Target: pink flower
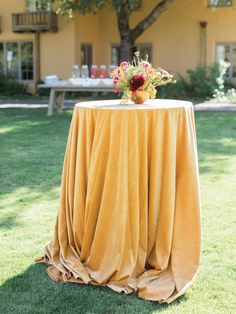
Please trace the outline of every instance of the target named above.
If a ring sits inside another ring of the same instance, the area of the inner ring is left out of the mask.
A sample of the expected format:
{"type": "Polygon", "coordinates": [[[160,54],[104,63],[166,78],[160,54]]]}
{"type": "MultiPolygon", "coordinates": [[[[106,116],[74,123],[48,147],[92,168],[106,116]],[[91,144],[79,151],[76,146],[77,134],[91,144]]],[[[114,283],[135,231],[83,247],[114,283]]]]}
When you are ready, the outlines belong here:
{"type": "Polygon", "coordinates": [[[168,73],[166,70],[160,69],[160,70],[162,77],[168,77],[166,78],[170,77],[169,71],[168,73]]]}
{"type": "Polygon", "coordinates": [[[136,74],[138,75],[135,75],[131,78],[130,83],[130,90],[134,92],[135,91],[139,89],[144,83],[145,82],[145,78],[144,75],[140,74],[136,74]]]}
{"type": "Polygon", "coordinates": [[[151,67],[150,63],[146,61],[142,61],[142,66],[146,69],[150,68],[151,67]]]}
{"type": "Polygon", "coordinates": [[[122,68],[126,68],[128,66],[128,62],[124,61],[120,63],[120,67],[122,68]]]}

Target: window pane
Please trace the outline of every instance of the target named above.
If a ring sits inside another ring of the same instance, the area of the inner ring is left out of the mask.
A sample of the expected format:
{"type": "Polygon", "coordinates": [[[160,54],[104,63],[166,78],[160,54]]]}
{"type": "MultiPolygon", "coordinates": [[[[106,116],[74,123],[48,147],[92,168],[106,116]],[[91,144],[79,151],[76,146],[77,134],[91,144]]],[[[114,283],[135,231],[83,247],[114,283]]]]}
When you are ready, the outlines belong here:
{"type": "Polygon", "coordinates": [[[208,5],[213,7],[220,6],[231,6],[232,4],[232,0],[208,0],[208,5]]]}
{"type": "Polygon", "coordinates": [[[36,11],[36,2],[33,0],[26,0],[26,10],[31,12],[36,11]]]}
{"type": "MultiPolygon", "coordinates": [[[[227,62],[231,63],[230,46],[231,45],[225,45],[221,44],[223,45],[217,45],[216,50],[216,62],[223,60],[227,62]]],[[[231,72],[232,66],[231,66],[227,69],[226,76],[226,77],[231,78],[231,72]]]]}
{"type": "Polygon", "coordinates": [[[26,0],[26,10],[31,12],[38,11],[42,11],[40,10],[46,11],[50,11],[51,9],[51,4],[46,0],[26,0]]]}
{"type": "Polygon", "coordinates": [[[33,71],[34,73],[33,64],[33,43],[31,42],[24,42],[26,43],[21,43],[21,80],[33,80],[33,71]]]}
{"type": "Polygon", "coordinates": [[[37,1],[36,2],[36,9],[39,10],[50,11],[51,7],[51,4],[47,1],[49,0],[39,0],[37,1]]]}
{"type": "Polygon", "coordinates": [[[217,45],[216,50],[216,61],[219,62],[220,60],[224,60],[225,61],[230,62],[230,45],[217,45]]]}
{"type": "Polygon", "coordinates": [[[140,58],[145,60],[146,59],[146,55],[148,55],[148,60],[151,64],[152,60],[152,45],[150,44],[137,44],[136,47],[136,51],[138,50],[140,53],[140,58]]]}
{"type": "Polygon", "coordinates": [[[16,42],[7,42],[6,45],[6,52],[7,72],[8,75],[15,79],[19,79],[19,58],[18,47],[18,43],[16,42]]]}
{"type": "Polygon", "coordinates": [[[88,64],[89,70],[92,64],[92,45],[90,44],[82,44],[81,47],[81,64],[86,64],[87,66],[88,64]]]}
{"type": "Polygon", "coordinates": [[[142,0],[134,0],[130,2],[130,6],[132,10],[138,10],[142,8],[142,0]]]}
{"type": "Polygon", "coordinates": [[[4,47],[3,43],[0,43],[0,74],[3,73],[4,73],[4,47]]]}
{"type": "Polygon", "coordinates": [[[116,66],[120,64],[120,47],[117,45],[113,45],[111,49],[111,63],[112,65],[116,65],[116,66]]]}
{"type": "MultiPolygon", "coordinates": [[[[151,62],[152,62],[152,45],[150,44],[138,44],[132,48],[132,57],[136,51],[139,51],[140,53],[140,58],[142,59],[146,59],[146,55],[148,55],[148,61],[151,62]]],[[[111,62],[113,65],[117,65],[121,62],[120,57],[120,46],[116,45],[113,45],[111,49],[111,62]]]]}
{"type": "Polygon", "coordinates": [[[231,61],[232,73],[232,77],[235,78],[236,78],[236,45],[233,45],[232,48],[232,54],[231,61]]]}

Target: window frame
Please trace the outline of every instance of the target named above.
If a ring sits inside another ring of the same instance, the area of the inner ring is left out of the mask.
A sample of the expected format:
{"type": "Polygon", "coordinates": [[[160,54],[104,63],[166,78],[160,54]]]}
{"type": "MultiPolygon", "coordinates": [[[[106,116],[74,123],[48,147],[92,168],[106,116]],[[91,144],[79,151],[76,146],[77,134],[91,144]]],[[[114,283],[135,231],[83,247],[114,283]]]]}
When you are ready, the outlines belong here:
{"type": "Polygon", "coordinates": [[[149,59],[148,57],[148,61],[152,64],[153,60],[153,44],[148,42],[146,43],[140,42],[142,43],[136,43],[135,45],[138,51],[142,49],[143,48],[147,47],[150,48],[151,52],[151,55],[148,55],[149,59]]]}
{"type": "Polygon", "coordinates": [[[44,4],[47,4],[47,9],[38,9],[37,7],[37,3],[35,3],[39,0],[25,0],[25,7],[27,12],[37,12],[41,11],[50,12],[52,11],[52,3],[48,3],[48,2],[44,4]],[[32,6],[35,8],[33,9],[29,8],[32,6]]]}
{"type": "Polygon", "coordinates": [[[35,51],[34,42],[31,40],[0,40],[0,43],[3,44],[3,74],[5,75],[9,74],[7,72],[7,59],[6,61],[7,53],[7,44],[10,43],[16,43],[17,45],[18,56],[17,69],[17,78],[13,78],[16,80],[23,83],[34,83],[35,79],[35,51]],[[23,80],[22,77],[22,53],[21,44],[23,44],[24,43],[31,43],[32,45],[32,65],[33,67],[32,72],[32,76],[33,76],[32,80],[23,80]]]}
{"type": "Polygon", "coordinates": [[[35,80],[35,67],[36,69],[35,60],[35,55],[34,55],[35,53],[34,42],[29,40],[27,41],[21,40],[19,44],[20,44],[20,65],[19,63],[20,70],[20,74],[21,78],[20,81],[23,82],[27,82],[25,83],[29,82],[28,83],[36,81],[35,80]],[[24,80],[22,79],[23,75],[22,66],[23,65],[22,50],[23,50],[22,45],[24,43],[31,43],[32,45],[32,80],[24,80]]]}
{"type": "Polygon", "coordinates": [[[143,6],[143,1],[141,0],[139,1],[137,0],[137,2],[133,4],[133,8],[132,11],[141,11],[143,6]],[[139,2],[141,3],[138,3],[139,2]]]}
{"type": "Polygon", "coordinates": [[[113,55],[112,50],[114,49],[118,49],[120,52],[120,43],[112,43],[110,49],[110,64],[116,66],[118,66],[120,62],[119,58],[120,59],[118,55],[118,59],[117,63],[115,62],[113,62],[113,55]]]}
{"type": "Polygon", "coordinates": [[[208,0],[208,7],[211,8],[223,8],[232,7],[233,5],[233,0],[225,0],[226,3],[212,3],[210,2],[217,1],[222,1],[220,0],[208,0]],[[227,1],[229,2],[230,1],[229,5],[228,3],[227,5],[227,1]]]}
{"type": "MultiPolygon", "coordinates": [[[[137,43],[134,45],[134,49],[136,47],[135,51],[134,52],[137,50],[138,50],[143,47],[143,48],[147,47],[151,49],[151,57],[150,55],[148,60],[151,64],[153,60],[153,44],[149,42],[145,43],[141,42],[142,43],[137,43]]],[[[111,60],[110,64],[115,65],[117,66],[121,60],[120,61],[118,57],[118,64],[114,64],[113,59],[112,49],[114,48],[119,49],[120,47],[120,43],[112,43],[110,47],[110,62],[111,60]]]]}
{"type": "MultiPolygon", "coordinates": [[[[219,61],[217,57],[217,46],[229,46],[229,61],[227,61],[231,64],[228,70],[228,74],[226,78],[227,80],[232,81],[236,81],[236,75],[234,78],[232,75],[233,70],[232,67],[232,52],[234,45],[236,49],[236,42],[217,42],[215,45],[215,62],[218,63],[219,61]]],[[[236,68],[236,63],[235,66],[236,68]]]]}
{"type": "MultiPolygon", "coordinates": [[[[91,49],[91,65],[90,62],[82,62],[82,56],[80,55],[80,63],[81,65],[86,64],[87,64],[89,68],[90,70],[90,68],[93,63],[93,49],[94,51],[93,46],[93,44],[91,43],[86,42],[82,42],[80,46],[80,53],[81,55],[82,53],[82,47],[85,46],[89,46],[91,49]]],[[[84,59],[86,59],[85,57],[84,59]]]]}

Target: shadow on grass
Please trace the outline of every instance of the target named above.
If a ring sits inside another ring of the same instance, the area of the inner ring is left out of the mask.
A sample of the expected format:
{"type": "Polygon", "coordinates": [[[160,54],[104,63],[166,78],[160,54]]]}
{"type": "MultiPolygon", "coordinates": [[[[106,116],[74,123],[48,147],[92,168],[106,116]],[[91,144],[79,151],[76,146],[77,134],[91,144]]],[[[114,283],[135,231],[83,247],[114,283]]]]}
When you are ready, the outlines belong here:
{"type": "Polygon", "coordinates": [[[60,185],[60,181],[65,150],[70,123],[71,119],[72,111],[64,111],[62,114],[51,117],[46,117],[46,110],[40,109],[2,109],[0,112],[0,175],[3,179],[0,183],[0,190],[2,194],[7,194],[13,192],[19,188],[25,187],[40,192],[48,191],[56,186],[60,185]]]}
{"type": "Polygon", "coordinates": [[[42,264],[33,264],[23,273],[6,281],[0,288],[0,312],[5,314],[12,313],[103,313],[146,313],[161,312],[171,307],[175,307],[181,302],[187,299],[186,295],[180,298],[170,305],[160,304],[138,298],[136,294],[128,295],[116,293],[108,288],[89,285],[75,284],[68,283],[64,284],[52,281],[45,272],[46,265],[42,264]]]}

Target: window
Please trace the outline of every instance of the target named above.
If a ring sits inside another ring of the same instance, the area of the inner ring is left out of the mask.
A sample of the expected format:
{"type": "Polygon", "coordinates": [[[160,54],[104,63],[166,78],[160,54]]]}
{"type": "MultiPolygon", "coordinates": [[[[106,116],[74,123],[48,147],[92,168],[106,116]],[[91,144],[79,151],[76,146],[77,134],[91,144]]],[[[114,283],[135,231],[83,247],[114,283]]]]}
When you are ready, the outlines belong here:
{"type": "Polygon", "coordinates": [[[33,80],[34,75],[33,74],[33,44],[31,43],[23,42],[25,43],[21,43],[21,80],[33,80]]]}
{"type": "MultiPolygon", "coordinates": [[[[147,44],[142,43],[144,44],[136,44],[134,48],[133,49],[133,54],[135,51],[139,51],[140,53],[140,58],[142,59],[146,59],[146,55],[148,55],[148,58],[149,62],[152,62],[152,44],[147,44]]],[[[111,48],[111,64],[116,65],[117,65],[122,61],[120,57],[120,45],[113,44],[111,48]]]]}
{"type": "Polygon", "coordinates": [[[30,12],[41,11],[50,11],[51,9],[51,3],[50,3],[46,0],[26,0],[26,10],[30,12]]]}
{"type": "Polygon", "coordinates": [[[144,43],[146,44],[137,44],[135,48],[134,47],[134,52],[137,51],[141,52],[140,53],[140,58],[142,59],[146,59],[147,54],[148,56],[148,60],[151,64],[152,62],[152,44],[148,44],[144,43]]]}
{"type": "Polygon", "coordinates": [[[236,43],[231,43],[229,44],[218,44],[216,47],[216,60],[218,63],[221,59],[222,60],[229,62],[231,64],[229,68],[227,73],[227,77],[230,79],[236,79],[236,43]]]}
{"type": "Polygon", "coordinates": [[[4,45],[1,41],[0,44],[0,73],[4,73],[4,45]]]}
{"type": "Polygon", "coordinates": [[[17,80],[24,81],[31,81],[34,79],[33,52],[33,42],[0,42],[0,72],[1,72],[17,80]]]}
{"type": "Polygon", "coordinates": [[[211,7],[221,7],[232,6],[233,2],[233,0],[208,0],[208,5],[211,7]]]}
{"type": "Polygon", "coordinates": [[[120,64],[121,60],[120,53],[120,46],[118,45],[112,45],[111,50],[111,64],[116,66],[120,64]]]}
{"type": "Polygon", "coordinates": [[[5,51],[6,69],[6,74],[16,79],[20,79],[18,73],[19,75],[19,66],[18,62],[19,58],[19,54],[18,43],[16,42],[7,42],[5,45],[5,51]]]}
{"type": "Polygon", "coordinates": [[[89,69],[91,68],[92,62],[92,45],[90,44],[82,44],[81,47],[81,65],[84,64],[84,65],[88,65],[89,69]]]}
{"type": "Polygon", "coordinates": [[[142,7],[142,0],[134,0],[130,3],[132,10],[140,10],[142,7]]]}

